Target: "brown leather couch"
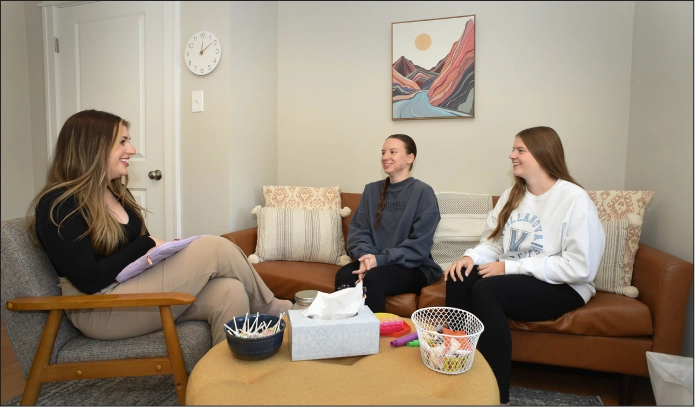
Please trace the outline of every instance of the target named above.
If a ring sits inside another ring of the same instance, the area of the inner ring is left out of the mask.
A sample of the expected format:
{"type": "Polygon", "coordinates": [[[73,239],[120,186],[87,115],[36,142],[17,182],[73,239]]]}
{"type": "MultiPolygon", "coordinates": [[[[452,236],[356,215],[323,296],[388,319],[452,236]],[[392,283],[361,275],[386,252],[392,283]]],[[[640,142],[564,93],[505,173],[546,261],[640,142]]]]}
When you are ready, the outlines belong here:
{"type": "MultiPolygon", "coordinates": [[[[693,264],[649,246],[641,244],[635,258],[632,284],[640,291],[637,299],[615,294],[599,292],[586,305],[555,320],[529,323],[508,320],[512,332],[513,360],[518,361],[585,369],[622,374],[620,401],[623,406],[630,403],[632,380],[634,375],[649,377],[646,359],[646,351],[680,355],[689,294],[693,276],[693,264]]],[[[255,263],[256,270],[278,298],[293,299],[298,291],[313,289],[329,293],[334,291],[334,276],[340,266],[318,263],[285,261],[255,263]]],[[[387,298],[386,312],[408,317],[418,308],[445,306],[445,282],[441,280],[421,290],[421,295],[404,294],[387,298]]],[[[221,235],[239,246],[247,256],[255,252],[257,240],[257,227],[221,235]]],[[[346,237],[349,223],[362,195],[355,193],[341,193],[342,204],[352,209],[351,215],[343,219],[343,232],[346,237]]],[[[493,197],[494,204],[499,197],[493,197]]]]}

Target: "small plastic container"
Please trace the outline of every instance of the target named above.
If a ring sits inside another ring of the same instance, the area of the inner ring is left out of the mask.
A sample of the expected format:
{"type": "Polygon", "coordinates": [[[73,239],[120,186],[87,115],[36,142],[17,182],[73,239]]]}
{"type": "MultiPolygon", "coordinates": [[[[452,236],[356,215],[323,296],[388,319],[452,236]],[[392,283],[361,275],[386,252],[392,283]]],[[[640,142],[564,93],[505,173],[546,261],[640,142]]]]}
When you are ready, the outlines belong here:
{"type": "Polygon", "coordinates": [[[314,300],[318,294],[318,290],[304,290],[296,293],[295,298],[295,303],[292,308],[294,310],[300,310],[308,308],[314,300]]]}
{"type": "Polygon", "coordinates": [[[380,335],[389,336],[394,336],[399,337],[404,335],[410,332],[410,326],[400,317],[394,314],[386,313],[376,313],[374,314],[380,322],[380,335]]]}

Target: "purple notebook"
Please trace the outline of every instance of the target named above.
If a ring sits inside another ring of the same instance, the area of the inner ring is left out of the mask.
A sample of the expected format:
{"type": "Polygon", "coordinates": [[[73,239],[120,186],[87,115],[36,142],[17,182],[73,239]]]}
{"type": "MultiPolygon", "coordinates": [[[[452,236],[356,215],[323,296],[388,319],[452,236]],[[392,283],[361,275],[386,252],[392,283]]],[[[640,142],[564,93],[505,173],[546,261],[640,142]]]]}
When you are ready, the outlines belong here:
{"type": "Polygon", "coordinates": [[[181,240],[177,240],[164,243],[156,247],[148,253],[142,256],[127,266],[117,275],[116,280],[117,282],[121,283],[137,275],[150,268],[188,246],[192,241],[207,235],[197,235],[181,240]]]}

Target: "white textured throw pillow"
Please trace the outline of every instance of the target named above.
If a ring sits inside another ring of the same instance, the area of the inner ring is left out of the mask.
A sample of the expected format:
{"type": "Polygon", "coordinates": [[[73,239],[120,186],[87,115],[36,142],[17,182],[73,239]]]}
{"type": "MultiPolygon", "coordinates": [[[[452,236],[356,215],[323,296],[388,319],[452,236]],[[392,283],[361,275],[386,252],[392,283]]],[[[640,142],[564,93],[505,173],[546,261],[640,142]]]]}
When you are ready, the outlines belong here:
{"type": "Polygon", "coordinates": [[[440,211],[441,218],[434,235],[432,251],[432,256],[435,262],[444,270],[452,263],[461,257],[466,250],[476,246],[480,241],[481,235],[485,228],[488,214],[493,208],[491,195],[450,192],[441,192],[436,194],[440,211]]]}
{"type": "Polygon", "coordinates": [[[603,256],[596,276],[594,280],[595,288],[598,291],[613,293],[635,298],[639,295],[636,287],[631,286],[631,276],[626,275],[624,271],[625,260],[624,255],[626,248],[627,240],[630,227],[634,227],[636,222],[640,222],[638,216],[630,213],[626,218],[601,222],[606,238],[606,244],[603,256]]]}
{"type": "Polygon", "coordinates": [[[342,265],[349,263],[351,259],[346,255],[342,227],[341,209],[329,209],[313,210],[298,208],[259,207],[254,208],[253,213],[257,214],[258,228],[258,238],[256,252],[248,258],[251,263],[282,260],[315,262],[342,265]]]}

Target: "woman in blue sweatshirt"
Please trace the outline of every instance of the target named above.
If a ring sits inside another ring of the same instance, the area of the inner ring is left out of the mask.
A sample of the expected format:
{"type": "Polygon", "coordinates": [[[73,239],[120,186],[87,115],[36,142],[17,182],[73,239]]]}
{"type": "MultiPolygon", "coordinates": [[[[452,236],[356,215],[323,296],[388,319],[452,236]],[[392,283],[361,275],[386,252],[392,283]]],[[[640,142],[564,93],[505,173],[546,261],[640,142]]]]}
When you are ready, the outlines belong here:
{"type": "Polygon", "coordinates": [[[403,134],[393,134],[386,139],[381,152],[381,163],[387,178],[366,185],[359,204],[349,226],[347,245],[348,253],[354,261],[338,270],[335,279],[335,290],[354,286],[361,280],[367,293],[365,303],[372,312],[385,312],[385,297],[406,293],[419,294],[422,288],[439,280],[443,272],[430,255],[434,234],[441,216],[433,189],[422,181],[409,177],[417,152],[413,139],[403,134]]]}

